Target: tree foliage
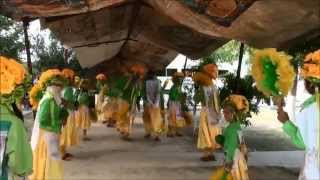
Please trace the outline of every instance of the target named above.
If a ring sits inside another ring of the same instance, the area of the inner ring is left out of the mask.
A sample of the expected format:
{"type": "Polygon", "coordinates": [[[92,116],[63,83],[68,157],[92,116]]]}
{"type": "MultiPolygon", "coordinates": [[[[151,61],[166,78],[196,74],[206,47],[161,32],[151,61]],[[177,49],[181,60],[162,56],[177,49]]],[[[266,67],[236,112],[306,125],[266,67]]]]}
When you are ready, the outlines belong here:
{"type": "Polygon", "coordinates": [[[299,66],[301,66],[305,56],[310,52],[312,52],[318,49],[320,49],[320,35],[317,36],[311,39],[306,39],[303,41],[291,47],[286,50],[289,55],[293,56],[292,63],[297,70],[299,66]]]}
{"type": "MultiPolygon", "coordinates": [[[[220,99],[222,100],[226,99],[229,95],[234,94],[239,94],[244,96],[248,99],[249,103],[249,112],[257,113],[259,112],[259,108],[258,106],[262,100],[263,101],[270,105],[270,99],[262,94],[256,87],[254,83],[254,81],[251,75],[247,75],[243,78],[237,79],[236,75],[232,73],[229,73],[224,77],[223,82],[224,86],[218,90],[220,90],[220,99]]],[[[246,121],[246,125],[248,125],[251,123],[248,121],[246,121]]],[[[250,113],[249,116],[250,118],[250,113]]]]}
{"type": "Polygon", "coordinates": [[[20,59],[21,52],[22,52],[24,48],[23,33],[23,28],[22,23],[19,23],[12,20],[4,16],[0,16],[0,55],[6,56],[18,60],[20,59]]]}
{"type": "Polygon", "coordinates": [[[240,42],[233,40],[209,54],[201,58],[201,64],[216,63],[223,63],[228,62],[226,63],[231,63],[238,59],[239,52],[240,42]]]}
{"type": "Polygon", "coordinates": [[[33,65],[37,72],[40,72],[46,70],[50,68],[58,68],[60,69],[68,67],[69,68],[80,74],[84,73],[82,68],[78,62],[75,56],[72,52],[68,54],[67,59],[66,61],[65,58],[65,50],[59,41],[51,34],[49,40],[49,44],[45,43],[44,37],[40,36],[40,35],[35,37],[34,40],[35,42],[32,47],[33,53],[37,59],[33,64],[33,65]]]}

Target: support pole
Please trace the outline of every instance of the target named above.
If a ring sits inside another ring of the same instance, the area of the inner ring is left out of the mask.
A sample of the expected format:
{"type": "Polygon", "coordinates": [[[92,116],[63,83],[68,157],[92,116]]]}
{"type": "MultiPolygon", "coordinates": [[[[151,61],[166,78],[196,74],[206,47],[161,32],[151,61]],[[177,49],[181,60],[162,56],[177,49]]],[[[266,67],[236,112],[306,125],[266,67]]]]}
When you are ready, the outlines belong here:
{"type": "Polygon", "coordinates": [[[27,60],[28,70],[31,75],[32,75],[32,66],[31,57],[30,48],[30,44],[28,36],[28,29],[29,23],[29,19],[25,18],[23,20],[23,29],[24,33],[25,45],[27,56],[27,60]]]}
{"type": "Polygon", "coordinates": [[[186,55],[183,71],[185,78],[187,74],[186,73],[186,68],[188,59],[186,55]]]}
{"type": "MultiPolygon", "coordinates": [[[[239,82],[241,73],[242,62],[244,53],[244,43],[242,43],[240,44],[239,55],[239,59],[237,71],[237,77],[236,75],[237,82],[238,82],[239,82]]],[[[239,92],[238,93],[239,89],[238,83],[236,85],[236,90],[238,94],[239,92]]]]}

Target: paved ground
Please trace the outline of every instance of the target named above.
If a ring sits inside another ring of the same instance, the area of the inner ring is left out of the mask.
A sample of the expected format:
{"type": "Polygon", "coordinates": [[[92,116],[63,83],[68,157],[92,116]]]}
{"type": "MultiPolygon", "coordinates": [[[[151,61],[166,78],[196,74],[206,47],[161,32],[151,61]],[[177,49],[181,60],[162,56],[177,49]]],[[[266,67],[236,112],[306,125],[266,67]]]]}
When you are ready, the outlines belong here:
{"type": "MultiPolygon", "coordinates": [[[[177,138],[171,139],[163,138],[162,142],[158,143],[151,140],[144,140],[142,128],[140,125],[135,127],[134,138],[134,142],[125,142],[120,140],[114,129],[110,129],[96,123],[89,133],[92,141],[88,142],[84,142],[78,147],[74,148],[70,151],[77,157],[72,161],[65,164],[65,175],[66,179],[139,179],[171,179],[175,180],[182,179],[208,179],[214,170],[218,165],[222,158],[222,153],[218,155],[219,162],[211,163],[206,163],[198,161],[201,154],[195,149],[192,138],[188,137],[177,138]]],[[[268,167],[250,167],[250,178],[259,180],[266,179],[274,180],[281,179],[297,179],[297,171],[282,168],[268,167]]]]}
{"type": "MultiPolygon", "coordinates": [[[[221,152],[217,154],[218,161],[211,163],[200,162],[199,159],[201,155],[196,149],[192,136],[187,136],[171,139],[163,138],[161,142],[155,142],[151,140],[145,140],[143,137],[143,128],[141,123],[136,123],[133,135],[134,141],[130,142],[125,142],[119,139],[118,134],[115,129],[111,129],[99,124],[94,124],[88,135],[93,139],[88,142],[83,142],[78,146],[69,150],[76,156],[73,161],[65,163],[65,179],[83,179],[87,180],[104,179],[117,180],[123,179],[127,180],[135,179],[139,180],[144,179],[168,179],[172,180],[187,179],[192,179],[202,180],[209,179],[214,170],[221,162],[223,156],[221,152]]],[[[279,148],[285,150],[293,150],[285,136],[281,132],[277,126],[270,125],[266,128],[258,129],[260,124],[264,128],[263,122],[255,122],[254,125],[258,130],[249,127],[245,134],[251,151],[260,150],[257,153],[253,152],[251,156],[249,154],[249,174],[251,179],[258,180],[286,180],[297,179],[298,173],[297,168],[287,169],[280,167],[265,167],[263,161],[267,158],[274,155],[266,153],[258,154],[262,151],[271,151],[279,148]],[[280,140],[283,143],[276,143],[280,140]]],[[[29,128],[32,124],[29,114],[27,122],[29,128]]],[[[269,165],[277,164],[279,162],[271,162],[269,165]]]]}

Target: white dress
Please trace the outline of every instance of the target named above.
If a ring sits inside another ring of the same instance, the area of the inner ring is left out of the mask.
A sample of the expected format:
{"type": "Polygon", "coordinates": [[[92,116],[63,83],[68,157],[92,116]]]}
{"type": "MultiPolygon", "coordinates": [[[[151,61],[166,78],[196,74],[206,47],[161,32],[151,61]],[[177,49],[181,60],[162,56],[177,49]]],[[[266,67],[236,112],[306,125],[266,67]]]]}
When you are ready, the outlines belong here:
{"type": "Polygon", "coordinates": [[[319,135],[319,122],[320,124],[319,113],[320,113],[316,103],[313,103],[313,104],[309,106],[303,110],[296,116],[297,118],[295,123],[299,129],[301,135],[305,145],[305,160],[303,168],[301,170],[299,179],[302,180],[319,180],[320,178],[319,154],[319,148],[320,144],[319,135]]]}

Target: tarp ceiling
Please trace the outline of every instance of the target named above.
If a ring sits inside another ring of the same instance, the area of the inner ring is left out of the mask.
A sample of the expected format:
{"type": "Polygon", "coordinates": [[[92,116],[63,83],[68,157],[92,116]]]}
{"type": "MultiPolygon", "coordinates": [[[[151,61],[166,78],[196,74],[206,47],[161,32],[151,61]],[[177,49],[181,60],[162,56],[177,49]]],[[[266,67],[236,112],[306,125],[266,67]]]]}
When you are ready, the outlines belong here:
{"type": "Polygon", "coordinates": [[[48,1],[34,0],[13,0],[0,2],[0,13],[18,20],[40,18],[43,27],[48,28],[68,47],[74,49],[82,66],[91,68],[95,71],[116,71],[122,67],[135,62],[145,63],[151,69],[162,69],[167,65],[180,53],[184,54],[191,58],[196,59],[212,51],[233,39],[239,40],[257,48],[272,47],[283,48],[289,46],[303,38],[307,38],[320,34],[320,1],[314,0],[215,0],[208,1],[204,0],[52,0],[48,1]]]}

